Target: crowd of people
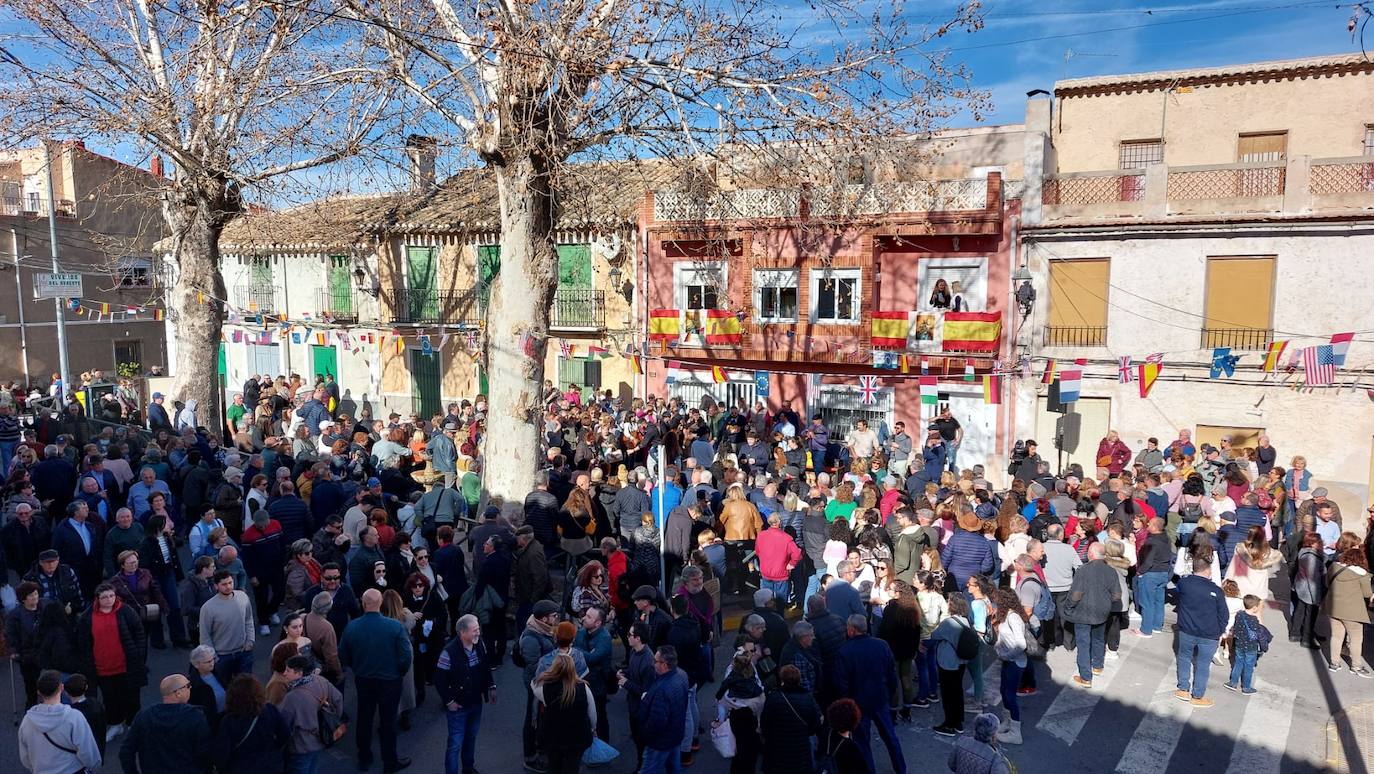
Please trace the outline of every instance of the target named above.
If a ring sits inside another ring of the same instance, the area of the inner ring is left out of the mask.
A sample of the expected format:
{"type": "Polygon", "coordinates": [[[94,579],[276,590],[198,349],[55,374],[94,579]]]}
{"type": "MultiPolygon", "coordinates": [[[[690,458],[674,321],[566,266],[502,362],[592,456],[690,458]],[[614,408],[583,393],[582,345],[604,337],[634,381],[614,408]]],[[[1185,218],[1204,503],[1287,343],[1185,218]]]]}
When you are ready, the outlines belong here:
{"type": "Polygon", "coordinates": [[[613,757],[612,725],[629,730],[640,774],[681,771],[709,744],[738,772],[875,772],[875,734],[896,773],[908,770],[898,728],[925,712],[935,734],[956,738],[947,762],[952,771],[1007,772],[1007,751],[1024,742],[1021,703],[1035,694],[1049,648],[1075,650],[1074,686],[1090,687],[1126,636],[1154,637],[1170,604],[1177,615],[1179,699],[1205,709],[1210,666],[1229,663],[1228,689],[1255,694],[1254,673],[1280,619],[1269,607],[1271,576],[1286,570],[1291,586],[1289,640],[1325,650],[1331,670],[1374,677],[1360,655],[1370,596],[1369,551],[1299,456],[1284,470],[1265,436],[1252,448],[1193,443],[1187,429],[1165,446],[1153,438],[1136,454],[1112,432],[1099,444],[1096,469],[1052,472],[1033,441],[1020,442],[1006,471],[958,457],[964,431],[946,407],[913,439],[902,422],[871,428],[862,419],[838,439],[818,413],[805,420],[790,408],[615,397],[546,385],[540,468],[523,500],[488,496],[482,486],[486,400],[456,402],[437,415],[352,416],[329,375],[308,386],[299,378],[254,377],[234,395],[221,424],[206,428],[193,401],[171,408],[158,392],[141,412],[146,428],[55,419],[24,428],[10,399],[0,396],[0,465],[5,475],[0,577],[9,589],[4,641],[22,677],[27,713],[19,735],[22,764],[41,774],[97,768],[114,739],[125,772],[316,772],[322,753],[351,729],[360,770],[374,764],[374,732],[385,773],[411,765],[399,741],[431,694],[447,716],[446,772],[476,772],[476,742],[500,680],[517,679],[524,694],[522,748],[525,769],[566,773],[613,757]],[[149,676],[148,651],[185,649],[183,672],[149,676]],[[274,638],[267,670],[254,668],[258,638],[274,638]],[[161,701],[140,706],[151,677],[161,701]],[[995,692],[984,681],[994,663],[1001,672],[995,692]]]}

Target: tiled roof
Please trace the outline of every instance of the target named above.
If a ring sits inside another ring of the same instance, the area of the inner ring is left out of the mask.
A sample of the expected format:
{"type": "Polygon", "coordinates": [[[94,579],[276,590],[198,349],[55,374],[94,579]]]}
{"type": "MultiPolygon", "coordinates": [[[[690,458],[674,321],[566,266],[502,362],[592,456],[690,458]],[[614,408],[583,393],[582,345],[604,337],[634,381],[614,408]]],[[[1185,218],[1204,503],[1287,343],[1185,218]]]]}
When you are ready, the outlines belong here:
{"type": "Polygon", "coordinates": [[[250,212],[232,221],[221,237],[221,251],[230,254],[253,250],[319,250],[347,248],[368,242],[369,224],[389,221],[398,209],[415,199],[412,193],[331,197],[280,210],[250,212]]]}
{"type": "Polygon", "coordinates": [[[1091,92],[1159,88],[1173,84],[1186,85],[1220,81],[1251,80],[1274,77],[1295,77],[1310,73],[1345,70],[1350,71],[1374,71],[1374,61],[1356,53],[1210,67],[1103,76],[1063,80],[1055,83],[1055,93],[1060,96],[1091,92]]]}

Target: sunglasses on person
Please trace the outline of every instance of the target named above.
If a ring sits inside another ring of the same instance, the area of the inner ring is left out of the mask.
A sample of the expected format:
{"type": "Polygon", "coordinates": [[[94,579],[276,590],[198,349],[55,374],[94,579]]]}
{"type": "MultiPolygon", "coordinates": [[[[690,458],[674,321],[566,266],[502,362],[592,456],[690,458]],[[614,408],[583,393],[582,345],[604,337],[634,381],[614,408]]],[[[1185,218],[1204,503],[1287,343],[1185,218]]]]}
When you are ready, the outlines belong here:
{"type": "Polygon", "coordinates": [[[322,580],[329,581],[337,581],[341,580],[341,575],[328,575],[326,576],[322,576],[322,580]]]}
{"type": "Polygon", "coordinates": [[[416,561],[429,559],[429,554],[425,553],[420,554],[416,554],[414,558],[416,561]]]}

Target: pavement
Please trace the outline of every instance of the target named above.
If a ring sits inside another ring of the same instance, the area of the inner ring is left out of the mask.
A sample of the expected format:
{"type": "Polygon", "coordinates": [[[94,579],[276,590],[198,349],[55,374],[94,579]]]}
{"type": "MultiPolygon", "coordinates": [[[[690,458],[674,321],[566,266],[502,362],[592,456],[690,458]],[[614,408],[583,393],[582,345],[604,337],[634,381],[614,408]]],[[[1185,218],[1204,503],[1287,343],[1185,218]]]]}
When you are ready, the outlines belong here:
{"type": "MultiPolygon", "coordinates": [[[[1374,767],[1374,680],[1358,678],[1347,669],[1331,674],[1321,654],[1287,642],[1284,620],[1277,610],[1268,610],[1264,621],[1276,634],[1275,643],[1256,669],[1258,695],[1246,696],[1223,689],[1230,668],[1213,665],[1206,695],[1216,701],[1214,708],[1195,708],[1172,697],[1176,677],[1171,614],[1164,632],[1144,640],[1124,632],[1119,659],[1109,660],[1090,690],[1068,685],[1075,670],[1073,653],[1056,648],[1038,668],[1040,691],[1022,699],[1024,744],[1004,750],[1018,772],[1079,772],[1251,774],[1341,771],[1364,772],[1374,767]]],[[[477,749],[477,767],[485,773],[522,771],[520,737],[524,706],[519,671],[508,662],[497,672],[498,702],[485,708],[477,749]]],[[[909,772],[943,772],[952,742],[929,731],[943,719],[939,704],[913,712],[912,723],[898,726],[909,772]]],[[[400,752],[413,758],[412,772],[442,772],[446,732],[442,712],[431,692],[430,701],[415,712],[412,729],[399,735],[400,752]]],[[[623,754],[600,771],[620,773],[634,770],[634,748],[628,737],[624,696],[610,698],[611,741],[623,754]]],[[[157,677],[187,669],[186,651],[150,651],[151,686],[143,691],[144,706],[155,701],[157,677]]],[[[321,771],[336,774],[355,771],[352,732],[321,761],[321,771]]],[[[729,763],[718,757],[703,734],[703,747],[689,773],[727,772],[729,763]]],[[[0,772],[20,772],[13,727],[0,736],[0,772]]],[[[259,638],[255,672],[265,680],[269,648],[278,638],[259,638]]],[[[701,691],[702,718],[713,717],[713,687],[701,691]]],[[[109,747],[104,772],[117,772],[118,738],[109,747]]],[[[885,751],[875,738],[874,751],[880,772],[891,772],[885,751]]],[[[997,694],[998,664],[987,668],[987,694],[997,694]]]]}

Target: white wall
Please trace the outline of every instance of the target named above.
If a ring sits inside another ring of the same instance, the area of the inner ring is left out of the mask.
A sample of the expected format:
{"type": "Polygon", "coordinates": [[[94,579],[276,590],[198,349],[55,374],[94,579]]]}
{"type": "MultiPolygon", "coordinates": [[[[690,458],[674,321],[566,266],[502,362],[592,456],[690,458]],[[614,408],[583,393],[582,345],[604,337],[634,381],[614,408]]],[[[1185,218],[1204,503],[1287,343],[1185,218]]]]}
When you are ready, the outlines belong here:
{"type": "Polygon", "coordinates": [[[1293,390],[1294,376],[1282,379],[1260,373],[1263,352],[1244,352],[1235,378],[1209,381],[1206,374],[1212,351],[1199,349],[1207,256],[1276,255],[1276,291],[1272,321],[1277,337],[1291,339],[1289,350],[1326,341],[1333,332],[1359,331],[1337,381],[1373,383],[1374,357],[1374,275],[1362,268],[1374,252],[1374,226],[1318,232],[1325,226],[1315,225],[1247,234],[1237,225],[1237,236],[1192,236],[1185,238],[1100,237],[1054,242],[1027,237],[1026,254],[1037,283],[1038,300],[1024,343],[1037,358],[1031,378],[1016,381],[1018,438],[1034,433],[1037,422],[1032,395],[1046,391],[1039,381],[1043,356],[1057,357],[1062,365],[1079,356],[1090,359],[1082,395],[1111,398],[1111,424],[1134,450],[1151,434],[1166,443],[1182,429],[1204,424],[1266,428],[1285,468],[1293,454],[1305,454],[1319,485],[1327,485],[1347,515],[1360,519],[1370,496],[1371,446],[1374,442],[1374,406],[1363,388],[1293,390]],[[1111,258],[1107,346],[1090,348],[1040,347],[1048,310],[1047,259],[1103,256],[1111,258]],[[1165,352],[1162,376],[1146,400],[1139,397],[1137,384],[1117,384],[1115,358],[1130,354],[1138,365],[1151,352],[1165,352]]]}

